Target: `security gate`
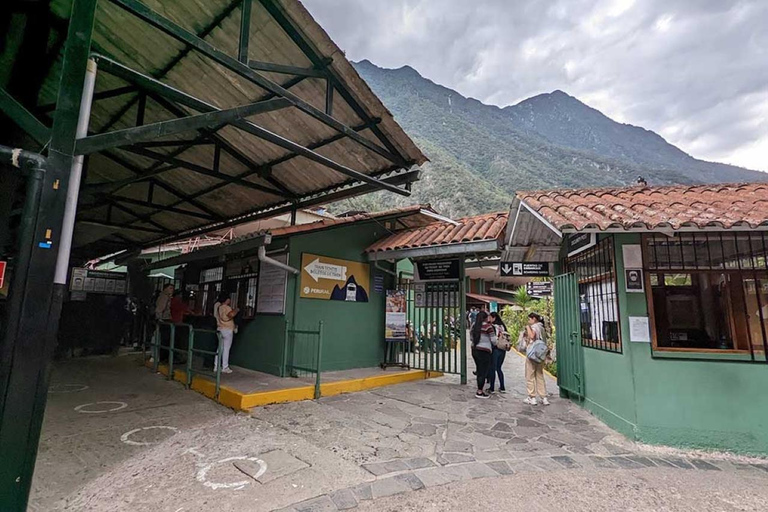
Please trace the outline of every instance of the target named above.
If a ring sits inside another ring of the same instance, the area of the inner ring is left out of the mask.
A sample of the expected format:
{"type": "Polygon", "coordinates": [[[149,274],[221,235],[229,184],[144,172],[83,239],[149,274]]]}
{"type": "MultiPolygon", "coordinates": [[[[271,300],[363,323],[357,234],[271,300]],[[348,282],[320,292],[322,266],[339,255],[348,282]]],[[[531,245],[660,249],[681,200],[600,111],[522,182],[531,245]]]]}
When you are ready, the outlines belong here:
{"type": "Polygon", "coordinates": [[[466,324],[464,298],[464,285],[460,282],[416,282],[403,279],[398,287],[405,294],[407,307],[406,341],[401,347],[399,357],[407,367],[466,376],[466,324]]]}
{"type": "Polygon", "coordinates": [[[557,337],[557,370],[558,384],[561,390],[567,391],[572,397],[583,398],[585,388],[583,350],[581,344],[580,311],[577,276],[573,272],[554,277],[555,311],[555,322],[557,337]]]}

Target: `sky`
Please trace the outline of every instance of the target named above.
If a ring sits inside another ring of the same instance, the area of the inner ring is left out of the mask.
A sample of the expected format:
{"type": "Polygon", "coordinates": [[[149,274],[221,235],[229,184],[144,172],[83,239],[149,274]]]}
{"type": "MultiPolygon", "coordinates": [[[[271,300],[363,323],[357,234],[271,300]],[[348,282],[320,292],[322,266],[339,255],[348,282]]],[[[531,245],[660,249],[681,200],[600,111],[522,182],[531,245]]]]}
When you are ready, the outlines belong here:
{"type": "Polygon", "coordinates": [[[697,158],[768,171],[768,0],[303,0],[304,4],[351,60],[368,59],[381,67],[398,68],[408,64],[433,81],[488,104],[506,106],[541,93],[561,89],[618,121],[648,128],[697,158]]]}

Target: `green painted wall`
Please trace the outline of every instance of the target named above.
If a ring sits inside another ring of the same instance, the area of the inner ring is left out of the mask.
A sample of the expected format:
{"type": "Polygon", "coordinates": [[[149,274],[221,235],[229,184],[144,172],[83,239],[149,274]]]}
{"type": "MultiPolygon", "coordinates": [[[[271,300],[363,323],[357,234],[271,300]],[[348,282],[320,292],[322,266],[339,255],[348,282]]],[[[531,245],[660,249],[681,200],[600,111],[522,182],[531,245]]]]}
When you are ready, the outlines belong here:
{"type": "Polygon", "coordinates": [[[640,243],[640,235],[617,235],[615,239],[623,354],[615,354],[584,348],[586,391],[585,407],[618,431],[646,443],[709,449],[721,449],[745,453],[768,454],[768,371],[766,365],[716,361],[695,361],[680,359],[652,359],[650,343],[629,343],[628,316],[648,316],[645,294],[625,293],[624,274],[621,248],[623,244],[640,243]]]}
{"type": "MultiPolygon", "coordinates": [[[[394,287],[394,277],[379,270],[371,262],[370,269],[369,303],[353,303],[302,298],[298,298],[295,307],[294,325],[298,328],[315,328],[321,319],[324,323],[323,370],[328,371],[376,366],[384,360],[384,343],[385,293],[376,293],[374,289],[374,275],[381,274],[384,278],[384,290],[394,287]]],[[[388,235],[389,231],[377,223],[366,223],[293,237],[290,241],[290,262],[296,268],[300,267],[302,252],[361,262],[366,262],[362,251],[374,242],[388,235]]],[[[380,265],[394,271],[394,265],[381,261],[380,265]]],[[[295,287],[295,279],[292,278],[289,287],[295,287]]],[[[292,294],[298,296],[298,289],[292,294]]]]}

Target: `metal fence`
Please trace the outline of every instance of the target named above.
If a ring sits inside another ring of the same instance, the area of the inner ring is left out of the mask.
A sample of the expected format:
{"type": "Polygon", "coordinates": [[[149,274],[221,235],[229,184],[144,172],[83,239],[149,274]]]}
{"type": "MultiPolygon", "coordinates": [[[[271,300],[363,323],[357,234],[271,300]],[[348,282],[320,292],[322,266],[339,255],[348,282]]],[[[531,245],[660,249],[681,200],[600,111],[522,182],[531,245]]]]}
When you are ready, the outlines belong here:
{"type": "Polygon", "coordinates": [[[466,338],[466,322],[463,305],[463,286],[458,282],[435,283],[415,283],[411,281],[403,281],[397,286],[405,293],[407,306],[406,342],[395,344],[396,354],[405,367],[460,375],[465,357],[462,351],[463,342],[466,338]]]}
{"type": "Polygon", "coordinates": [[[323,340],[323,323],[321,320],[315,328],[298,329],[292,328],[286,321],[285,330],[285,339],[283,359],[283,367],[284,371],[282,377],[288,376],[296,378],[314,376],[315,380],[314,399],[319,398],[321,389],[322,358],[323,340]]]}

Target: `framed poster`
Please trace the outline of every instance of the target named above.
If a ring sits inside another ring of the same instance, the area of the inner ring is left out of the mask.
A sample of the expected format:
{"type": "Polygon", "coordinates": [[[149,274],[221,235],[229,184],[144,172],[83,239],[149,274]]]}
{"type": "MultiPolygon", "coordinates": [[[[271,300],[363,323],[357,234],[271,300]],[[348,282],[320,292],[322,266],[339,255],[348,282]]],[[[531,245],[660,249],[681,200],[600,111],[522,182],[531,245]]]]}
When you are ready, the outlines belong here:
{"type": "MultiPolygon", "coordinates": [[[[285,313],[285,302],[288,276],[286,271],[273,265],[261,263],[258,278],[258,282],[256,302],[256,314],[270,314],[281,315],[285,313]]],[[[288,252],[277,255],[269,256],[282,263],[288,264],[288,252]]]]}
{"type": "Polygon", "coordinates": [[[625,280],[626,292],[631,293],[644,293],[644,288],[643,269],[625,269],[625,280]]]}
{"type": "Polygon", "coordinates": [[[406,338],[406,292],[401,290],[387,290],[386,295],[385,333],[385,339],[390,340],[400,340],[406,338]]]}
{"type": "Polygon", "coordinates": [[[314,299],[351,302],[368,302],[370,290],[370,264],[307,253],[303,253],[302,257],[300,287],[300,297],[314,299]]]}

